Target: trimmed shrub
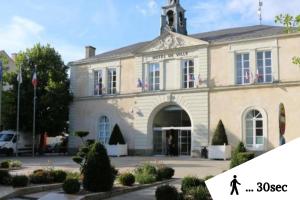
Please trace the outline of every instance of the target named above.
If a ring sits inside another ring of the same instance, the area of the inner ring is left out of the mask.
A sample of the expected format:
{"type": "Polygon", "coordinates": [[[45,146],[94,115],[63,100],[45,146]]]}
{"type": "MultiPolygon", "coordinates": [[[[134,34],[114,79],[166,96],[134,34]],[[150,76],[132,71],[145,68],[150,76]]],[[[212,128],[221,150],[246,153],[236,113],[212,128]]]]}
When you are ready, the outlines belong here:
{"type": "Polygon", "coordinates": [[[10,161],[8,160],[1,162],[1,168],[8,169],[10,168],[10,161]]]}
{"type": "Polygon", "coordinates": [[[87,131],[77,131],[76,133],[75,131],[75,136],[82,138],[88,136],[89,134],[89,132],[87,131]]]}
{"type": "Polygon", "coordinates": [[[164,186],[159,186],[156,190],[155,192],[156,200],[177,200],[179,199],[179,195],[177,190],[174,186],[166,185],[162,185],[164,186]]]}
{"type": "Polygon", "coordinates": [[[0,184],[5,185],[11,185],[12,179],[11,175],[9,173],[7,170],[0,170],[0,184]]]}
{"type": "Polygon", "coordinates": [[[236,148],[233,152],[230,165],[230,168],[233,168],[241,164],[239,159],[238,156],[239,153],[243,153],[247,152],[247,151],[243,143],[244,142],[240,142],[236,148]]]}
{"type": "Polygon", "coordinates": [[[135,178],[133,174],[127,172],[127,173],[120,174],[118,178],[118,180],[120,183],[121,184],[125,186],[132,186],[135,182],[135,178]]]}
{"type": "Polygon", "coordinates": [[[76,172],[67,172],[67,176],[66,179],[75,179],[80,180],[81,178],[81,177],[80,173],[76,172]]]}
{"type": "Polygon", "coordinates": [[[154,166],[150,164],[145,164],[141,166],[136,168],[135,171],[135,175],[136,181],[140,183],[141,184],[147,184],[152,183],[156,181],[157,181],[157,172],[155,166],[154,166]]]}
{"type": "Polygon", "coordinates": [[[10,167],[14,168],[18,168],[22,167],[22,162],[18,160],[12,160],[10,163],[10,167]]]}
{"type": "Polygon", "coordinates": [[[241,152],[243,153],[238,153],[237,156],[238,162],[239,160],[239,165],[244,163],[254,158],[255,156],[255,154],[251,152],[241,152]]]}
{"type": "Polygon", "coordinates": [[[24,187],[28,186],[29,182],[29,178],[25,175],[15,175],[17,176],[13,176],[12,179],[12,186],[15,187],[24,187]]]}
{"type": "Polygon", "coordinates": [[[113,129],[109,142],[109,145],[113,145],[122,144],[122,145],[126,144],[124,138],[120,129],[118,125],[119,124],[116,124],[113,129]]]}
{"type": "Polygon", "coordinates": [[[78,179],[66,179],[64,182],[62,187],[65,193],[70,194],[75,194],[79,192],[80,190],[80,181],[79,183],[78,179]]]}
{"type": "Polygon", "coordinates": [[[51,171],[50,172],[50,176],[54,177],[53,178],[53,181],[57,183],[61,183],[64,182],[67,176],[67,173],[65,171],[61,170],[53,170],[51,171]]]}
{"type": "Polygon", "coordinates": [[[160,167],[162,168],[158,168],[157,173],[158,180],[170,179],[174,176],[175,170],[173,168],[167,167],[160,167]]]}
{"type": "Polygon", "coordinates": [[[194,176],[186,176],[188,177],[184,177],[183,181],[182,179],[181,189],[184,194],[189,190],[192,188],[195,188],[200,186],[205,187],[206,187],[204,180],[198,178],[194,176]]]}
{"type": "Polygon", "coordinates": [[[115,179],[119,173],[119,170],[114,167],[116,166],[111,166],[113,179],[115,180],[115,179]]]}
{"type": "Polygon", "coordinates": [[[187,191],[187,195],[191,197],[194,200],[210,200],[211,198],[210,194],[207,188],[202,186],[198,186],[200,187],[195,187],[191,188],[187,191]]]}
{"type": "Polygon", "coordinates": [[[83,174],[83,186],[87,191],[94,192],[103,192],[110,191],[112,188],[114,180],[114,176],[112,170],[111,164],[105,148],[100,142],[97,142],[92,145],[90,150],[87,156],[86,164],[84,166],[82,170],[83,174]]]}
{"type": "Polygon", "coordinates": [[[213,175],[209,175],[204,178],[205,181],[210,179],[214,177],[213,175]]]}
{"type": "Polygon", "coordinates": [[[224,145],[224,144],[228,145],[228,141],[226,133],[222,120],[220,120],[215,131],[212,141],[212,145],[224,145]]]}
{"type": "Polygon", "coordinates": [[[30,182],[34,184],[47,184],[52,183],[54,182],[54,178],[49,171],[43,170],[36,170],[28,177],[30,178],[30,182]]]}

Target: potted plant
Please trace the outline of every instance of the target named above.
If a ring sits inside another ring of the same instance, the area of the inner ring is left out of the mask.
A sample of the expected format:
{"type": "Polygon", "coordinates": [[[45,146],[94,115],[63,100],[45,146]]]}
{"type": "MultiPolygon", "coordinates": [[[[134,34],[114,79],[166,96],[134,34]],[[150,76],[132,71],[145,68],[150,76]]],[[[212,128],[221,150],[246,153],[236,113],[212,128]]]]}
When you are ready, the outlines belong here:
{"type": "Polygon", "coordinates": [[[107,152],[109,156],[124,156],[128,155],[128,152],[127,145],[124,139],[121,131],[118,125],[119,124],[116,124],[113,129],[109,142],[106,146],[107,152]]]}
{"type": "Polygon", "coordinates": [[[210,147],[209,145],[208,155],[209,159],[222,159],[226,160],[231,158],[231,147],[232,146],[228,145],[228,141],[226,133],[222,120],[220,120],[214,134],[212,141],[212,145],[210,147]]]}

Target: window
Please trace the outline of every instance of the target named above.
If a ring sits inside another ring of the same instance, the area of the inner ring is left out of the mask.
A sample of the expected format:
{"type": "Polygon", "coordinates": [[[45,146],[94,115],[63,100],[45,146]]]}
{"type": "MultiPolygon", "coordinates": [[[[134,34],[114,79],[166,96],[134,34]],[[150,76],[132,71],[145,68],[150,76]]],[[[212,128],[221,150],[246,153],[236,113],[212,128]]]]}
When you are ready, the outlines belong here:
{"type": "Polygon", "coordinates": [[[272,72],[272,56],[271,51],[259,51],[261,52],[257,52],[257,82],[260,83],[270,83],[273,81],[272,72]]]}
{"type": "Polygon", "coordinates": [[[156,91],[160,90],[160,67],[158,63],[153,63],[155,64],[150,64],[149,67],[149,91],[156,91]]]}
{"type": "Polygon", "coordinates": [[[245,122],[245,133],[246,146],[249,148],[256,150],[262,150],[262,149],[264,145],[264,120],[262,114],[258,110],[252,109],[254,110],[251,110],[246,113],[245,122]]]}
{"type": "Polygon", "coordinates": [[[116,73],[116,69],[114,68],[112,69],[108,69],[108,88],[107,93],[113,95],[111,94],[116,94],[117,83],[116,80],[117,80],[116,73]]]}
{"type": "Polygon", "coordinates": [[[110,136],[110,125],[108,117],[104,116],[103,115],[100,119],[99,128],[99,136],[98,136],[101,143],[106,144],[108,143],[110,136]]]}
{"type": "Polygon", "coordinates": [[[244,53],[240,54],[236,54],[236,83],[241,85],[245,84],[249,84],[250,82],[250,73],[249,66],[250,68],[249,61],[249,53],[244,53]]]}
{"type": "Polygon", "coordinates": [[[194,66],[194,61],[192,60],[186,60],[185,62],[184,60],[183,66],[184,64],[183,69],[183,88],[194,88],[195,84],[194,66]]]}
{"type": "Polygon", "coordinates": [[[102,71],[94,71],[94,95],[102,95],[103,93],[103,80],[102,71]]]}

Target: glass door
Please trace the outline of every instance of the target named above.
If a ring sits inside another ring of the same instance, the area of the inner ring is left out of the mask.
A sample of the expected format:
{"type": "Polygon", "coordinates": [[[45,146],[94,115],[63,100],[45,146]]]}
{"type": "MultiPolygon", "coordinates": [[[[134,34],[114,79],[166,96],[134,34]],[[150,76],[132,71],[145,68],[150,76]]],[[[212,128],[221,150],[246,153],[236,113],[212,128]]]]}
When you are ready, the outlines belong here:
{"type": "Polygon", "coordinates": [[[191,149],[191,131],[189,130],[181,130],[179,133],[179,138],[178,142],[179,150],[180,155],[190,155],[191,149]]]}
{"type": "Polygon", "coordinates": [[[154,130],[153,135],[153,141],[154,147],[153,151],[154,155],[165,155],[167,150],[166,143],[166,132],[163,130],[154,130]]]}

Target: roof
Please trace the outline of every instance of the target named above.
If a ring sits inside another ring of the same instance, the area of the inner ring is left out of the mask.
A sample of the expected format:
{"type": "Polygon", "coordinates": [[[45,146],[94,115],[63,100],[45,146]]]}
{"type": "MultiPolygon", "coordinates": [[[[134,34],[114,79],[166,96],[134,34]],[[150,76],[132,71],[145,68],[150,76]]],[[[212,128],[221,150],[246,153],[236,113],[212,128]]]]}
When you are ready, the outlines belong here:
{"type": "MultiPolygon", "coordinates": [[[[226,42],[230,42],[247,39],[252,39],[265,37],[279,35],[284,33],[284,27],[273,26],[263,25],[257,25],[253,26],[241,27],[225,29],[214,31],[195,34],[189,35],[190,37],[206,41],[212,43],[226,42]]],[[[86,59],[78,60],[69,64],[77,64],[93,62],[100,60],[129,57],[134,55],[134,52],[143,47],[152,41],[148,41],[146,42],[142,42],[131,45],[121,48],[103,53],[99,54],[94,57],[86,59]]]]}

